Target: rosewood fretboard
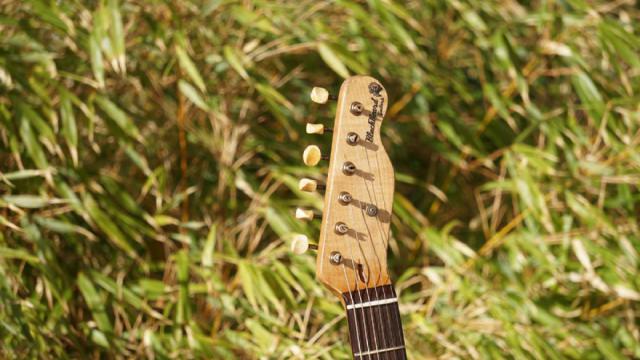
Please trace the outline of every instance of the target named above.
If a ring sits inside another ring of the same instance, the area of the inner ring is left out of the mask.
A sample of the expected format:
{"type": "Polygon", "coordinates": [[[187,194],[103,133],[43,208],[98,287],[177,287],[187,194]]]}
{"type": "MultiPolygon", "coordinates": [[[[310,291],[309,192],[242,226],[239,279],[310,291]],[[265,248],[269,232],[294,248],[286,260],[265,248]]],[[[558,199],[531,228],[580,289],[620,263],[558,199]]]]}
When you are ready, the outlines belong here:
{"type": "Polygon", "coordinates": [[[346,304],[351,346],[355,360],[381,359],[402,360],[406,358],[405,346],[396,293],[392,285],[386,285],[378,287],[343,293],[343,298],[346,304]]]}

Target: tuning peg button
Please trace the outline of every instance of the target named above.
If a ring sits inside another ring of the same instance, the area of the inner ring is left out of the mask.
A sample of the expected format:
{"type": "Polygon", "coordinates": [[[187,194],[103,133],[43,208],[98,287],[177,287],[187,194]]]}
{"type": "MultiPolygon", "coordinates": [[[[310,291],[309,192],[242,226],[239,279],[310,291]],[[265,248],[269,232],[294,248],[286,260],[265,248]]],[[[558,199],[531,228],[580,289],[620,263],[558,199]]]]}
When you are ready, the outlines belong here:
{"type": "Polygon", "coordinates": [[[299,182],[299,190],[307,192],[313,192],[319,189],[320,190],[324,190],[325,186],[321,184],[318,184],[316,180],[306,178],[302,178],[299,182]]]}
{"type": "Polygon", "coordinates": [[[297,208],[295,213],[295,217],[298,219],[303,220],[312,220],[314,217],[314,212],[311,210],[306,210],[301,208],[297,208]]]}
{"type": "Polygon", "coordinates": [[[291,251],[296,254],[300,255],[304,253],[309,249],[317,249],[317,245],[308,243],[310,242],[307,236],[300,234],[298,234],[293,237],[291,244],[291,251]]]}
{"type": "Polygon", "coordinates": [[[309,134],[323,134],[326,132],[332,132],[332,129],[326,127],[322,124],[318,124],[308,123],[306,125],[306,133],[309,134]]]}
{"type": "Polygon", "coordinates": [[[320,87],[313,87],[311,92],[310,95],[312,101],[319,104],[323,104],[327,103],[328,100],[334,100],[337,98],[334,96],[330,95],[328,91],[324,88],[320,87]]]}
{"type": "Polygon", "coordinates": [[[304,163],[308,166],[314,166],[318,164],[320,160],[328,160],[328,157],[322,156],[321,153],[320,149],[315,145],[310,145],[306,147],[303,153],[303,159],[304,163]]]}

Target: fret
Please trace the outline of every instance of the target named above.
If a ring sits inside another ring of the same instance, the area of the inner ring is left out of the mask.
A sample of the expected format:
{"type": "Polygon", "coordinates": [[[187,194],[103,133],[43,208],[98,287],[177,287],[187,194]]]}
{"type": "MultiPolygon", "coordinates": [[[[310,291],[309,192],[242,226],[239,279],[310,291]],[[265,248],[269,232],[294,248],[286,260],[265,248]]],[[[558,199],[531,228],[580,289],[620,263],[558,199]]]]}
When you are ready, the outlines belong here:
{"type": "Polygon", "coordinates": [[[365,303],[355,304],[351,304],[347,306],[348,310],[356,308],[370,307],[373,306],[382,305],[397,302],[397,298],[392,298],[388,299],[382,299],[364,302],[365,303]]]}
{"type": "Polygon", "coordinates": [[[346,306],[352,352],[355,360],[376,359],[406,359],[405,347],[396,293],[391,285],[387,285],[350,292],[342,293],[346,306]]]}
{"type": "Polygon", "coordinates": [[[404,346],[397,346],[395,347],[389,348],[385,348],[357,353],[354,354],[354,357],[362,357],[364,356],[378,354],[386,352],[390,352],[396,350],[400,350],[404,349],[404,346]]]}

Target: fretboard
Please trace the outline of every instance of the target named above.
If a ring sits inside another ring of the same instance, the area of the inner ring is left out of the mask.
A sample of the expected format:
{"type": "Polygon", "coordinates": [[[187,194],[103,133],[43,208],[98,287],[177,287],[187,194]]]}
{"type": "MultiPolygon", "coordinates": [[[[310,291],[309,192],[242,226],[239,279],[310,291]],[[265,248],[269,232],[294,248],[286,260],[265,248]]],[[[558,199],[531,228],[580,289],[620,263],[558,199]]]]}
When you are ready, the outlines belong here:
{"type": "Polygon", "coordinates": [[[347,292],[342,294],[346,304],[351,346],[355,360],[386,359],[400,360],[407,359],[406,354],[403,334],[396,293],[392,285],[386,285],[352,292],[347,292]]]}

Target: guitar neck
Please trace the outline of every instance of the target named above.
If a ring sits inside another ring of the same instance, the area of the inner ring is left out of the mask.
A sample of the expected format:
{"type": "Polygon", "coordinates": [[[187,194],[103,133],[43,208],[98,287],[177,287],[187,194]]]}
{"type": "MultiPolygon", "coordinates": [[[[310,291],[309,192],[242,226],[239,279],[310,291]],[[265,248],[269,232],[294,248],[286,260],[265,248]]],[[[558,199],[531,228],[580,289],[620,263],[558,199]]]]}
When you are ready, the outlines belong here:
{"type": "MultiPolygon", "coordinates": [[[[323,156],[319,146],[309,144],[302,154],[304,163],[309,166],[315,166],[322,160],[329,160],[324,191],[324,204],[318,244],[312,247],[317,248],[316,271],[317,278],[333,292],[342,295],[346,308],[353,357],[357,360],[374,359],[407,359],[396,292],[390,282],[387,266],[387,251],[393,206],[395,177],[390,158],[383,146],[380,132],[389,102],[387,92],[379,81],[369,76],[353,76],[343,81],[338,96],[331,96],[326,89],[314,88],[311,94],[312,101],[323,104],[330,99],[337,99],[336,114],[332,129],[332,144],[329,156],[323,156]],[[379,279],[375,287],[369,287],[369,279],[379,279]]],[[[307,236],[300,234],[295,236],[291,244],[293,252],[300,253],[311,247],[307,236]]],[[[304,178],[299,182],[299,189],[303,191],[315,191],[318,187],[317,180],[304,178]]],[[[307,124],[307,133],[322,134],[329,129],[322,124],[307,124]]],[[[313,219],[313,211],[298,208],[295,216],[300,219],[309,220],[313,219]]]]}
{"type": "Polygon", "coordinates": [[[405,346],[396,292],[391,284],[377,287],[342,293],[346,305],[350,339],[354,360],[377,359],[406,359],[405,346]]]}

